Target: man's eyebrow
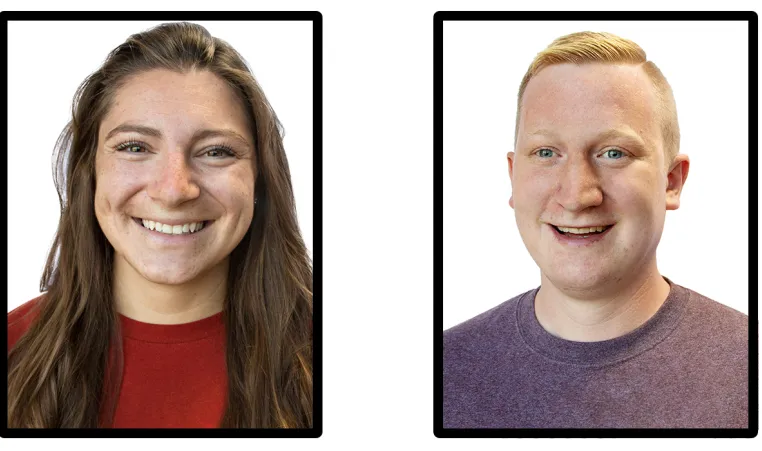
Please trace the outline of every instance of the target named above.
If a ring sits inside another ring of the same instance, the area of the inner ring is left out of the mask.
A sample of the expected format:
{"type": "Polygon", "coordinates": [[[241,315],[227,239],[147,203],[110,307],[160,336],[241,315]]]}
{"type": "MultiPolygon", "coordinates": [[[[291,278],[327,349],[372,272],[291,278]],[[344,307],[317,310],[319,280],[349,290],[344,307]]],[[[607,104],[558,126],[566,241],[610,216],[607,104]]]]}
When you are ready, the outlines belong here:
{"type": "MultiPolygon", "coordinates": [[[[646,145],[642,138],[636,132],[625,129],[610,129],[598,134],[594,139],[596,141],[602,141],[616,139],[621,139],[626,140],[638,146],[643,149],[645,149],[646,145]]],[[[551,130],[547,129],[539,129],[529,133],[529,136],[542,136],[552,138],[557,138],[560,136],[551,130]]]]}
{"type": "MultiPolygon", "coordinates": [[[[228,129],[204,129],[195,131],[190,140],[193,142],[207,138],[220,136],[235,139],[250,148],[251,146],[248,140],[235,131],[228,129]]],[[[160,130],[148,126],[126,123],[118,126],[113,129],[106,135],[105,140],[107,140],[119,133],[129,132],[133,132],[161,139],[164,136],[160,130]]]]}
{"type": "Polygon", "coordinates": [[[597,141],[603,141],[607,140],[620,139],[625,140],[643,149],[647,149],[646,144],[642,138],[638,134],[633,131],[629,130],[614,129],[610,129],[599,134],[596,138],[597,141]]]}
{"type": "Polygon", "coordinates": [[[539,136],[554,137],[558,137],[557,133],[547,129],[538,129],[529,134],[529,136],[539,136]]]}

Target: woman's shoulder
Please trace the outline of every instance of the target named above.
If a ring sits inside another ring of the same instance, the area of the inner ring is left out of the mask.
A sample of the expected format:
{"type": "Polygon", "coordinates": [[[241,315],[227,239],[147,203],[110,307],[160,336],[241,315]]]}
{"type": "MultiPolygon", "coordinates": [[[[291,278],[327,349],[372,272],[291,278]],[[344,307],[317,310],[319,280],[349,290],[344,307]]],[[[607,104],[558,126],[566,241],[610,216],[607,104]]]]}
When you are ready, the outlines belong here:
{"type": "Polygon", "coordinates": [[[41,295],[23,304],[11,311],[7,313],[8,325],[7,331],[8,343],[8,353],[16,343],[24,334],[29,329],[37,315],[38,309],[36,309],[46,294],[41,295]]]}

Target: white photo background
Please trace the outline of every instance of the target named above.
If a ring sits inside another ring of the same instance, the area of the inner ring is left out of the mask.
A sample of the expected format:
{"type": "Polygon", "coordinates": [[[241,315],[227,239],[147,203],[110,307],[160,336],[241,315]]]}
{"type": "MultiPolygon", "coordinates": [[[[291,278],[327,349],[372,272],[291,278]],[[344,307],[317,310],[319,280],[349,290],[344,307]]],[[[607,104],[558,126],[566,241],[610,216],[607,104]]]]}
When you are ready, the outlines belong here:
{"type": "MultiPolygon", "coordinates": [[[[8,23],[8,178],[10,190],[8,197],[8,311],[39,295],[39,282],[59,219],[59,203],[52,177],[52,157],[55,141],[70,118],[72,99],[79,84],[102,64],[109,52],[131,35],[158,25],[163,22],[129,21],[13,21],[8,23]]],[[[244,57],[286,130],[284,144],[291,172],[300,228],[311,257],[313,250],[313,28],[310,21],[191,21],[205,27],[212,35],[228,42],[244,57]]]]}
{"type": "Polygon", "coordinates": [[[520,82],[534,56],[559,36],[580,31],[606,31],[634,41],[644,49],[648,58],[659,66],[674,90],[681,133],[681,153],[689,155],[691,163],[679,210],[667,212],[664,231],[656,254],[659,271],[674,282],[747,314],[749,296],[748,181],[748,31],[746,22],[644,22],[632,21],[528,22],[494,21],[487,22],[447,21],[443,29],[443,329],[450,328],[540,284],[540,270],[530,256],[519,235],[514,214],[508,203],[511,191],[506,155],[513,147],[517,93],[520,82]]]}

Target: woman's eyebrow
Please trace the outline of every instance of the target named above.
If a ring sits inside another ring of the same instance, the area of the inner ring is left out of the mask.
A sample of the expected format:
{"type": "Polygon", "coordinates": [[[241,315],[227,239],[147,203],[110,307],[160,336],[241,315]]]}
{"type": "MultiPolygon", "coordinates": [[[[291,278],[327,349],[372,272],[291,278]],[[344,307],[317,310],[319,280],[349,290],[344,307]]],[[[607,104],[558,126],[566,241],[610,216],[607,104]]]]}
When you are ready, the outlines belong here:
{"type": "Polygon", "coordinates": [[[238,133],[232,130],[228,129],[203,129],[195,132],[190,140],[193,142],[207,138],[211,137],[215,137],[219,136],[226,137],[238,140],[243,145],[250,148],[251,146],[248,141],[242,136],[238,133]]]}
{"type": "Polygon", "coordinates": [[[107,140],[119,133],[128,132],[135,132],[141,134],[158,138],[162,138],[162,133],[157,129],[151,127],[135,124],[125,123],[118,126],[113,129],[106,135],[105,140],[107,140]]]}
{"type": "MultiPolygon", "coordinates": [[[[128,132],[133,132],[161,139],[163,135],[161,131],[155,128],[138,124],[124,123],[114,128],[106,135],[105,140],[107,140],[119,133],[128,132]]],[[[233,130],[227,129],[202,129],[196,131],[191,138],[191,143],[206,138],[219,136],[226,137],[238,140],[244,145],[250,148],[251,144],[242,136],[233,130]]]]}

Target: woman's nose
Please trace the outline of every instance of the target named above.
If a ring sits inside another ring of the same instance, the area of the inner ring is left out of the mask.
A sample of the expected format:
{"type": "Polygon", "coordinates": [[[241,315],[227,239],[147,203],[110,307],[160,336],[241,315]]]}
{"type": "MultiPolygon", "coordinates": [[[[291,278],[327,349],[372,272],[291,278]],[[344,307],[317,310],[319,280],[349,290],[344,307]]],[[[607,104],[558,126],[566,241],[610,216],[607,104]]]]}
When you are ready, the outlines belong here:
{"type": "Polygon", "coordinates": [[[161,158],[157,160],[157,167],[155,173],[155,179],[152,184],[151,197],[164,203],[170,205],[178,204],[191,199],[198,197],[200,189],[194,179],[195,175],[185,153],[181,151],[168,151],[161,158]]]}

